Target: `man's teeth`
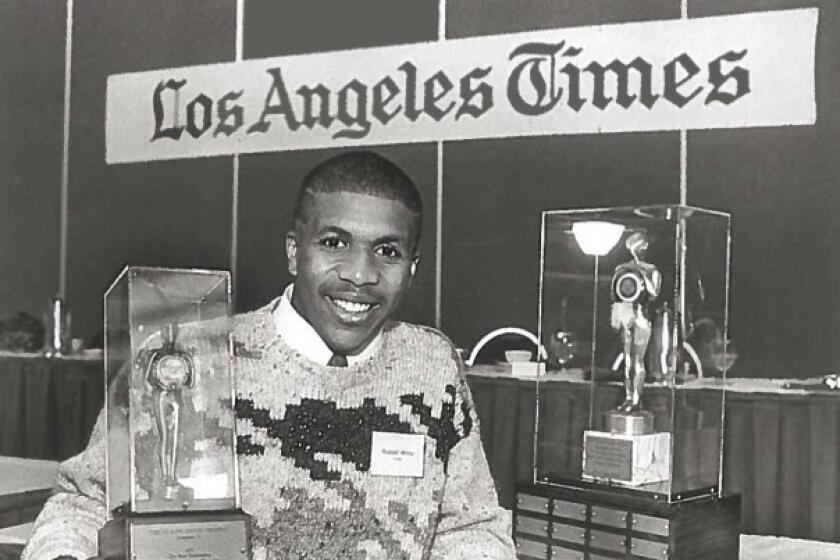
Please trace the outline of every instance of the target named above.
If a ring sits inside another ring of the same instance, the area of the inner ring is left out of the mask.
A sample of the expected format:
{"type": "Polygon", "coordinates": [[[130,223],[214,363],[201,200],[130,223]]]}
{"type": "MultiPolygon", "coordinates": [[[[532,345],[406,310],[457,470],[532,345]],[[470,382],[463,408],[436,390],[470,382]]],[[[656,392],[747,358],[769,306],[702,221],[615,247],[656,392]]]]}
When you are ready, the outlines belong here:
{"type": "Polygon", "coordinates": [[[337,306],[343,310],[352,313],[361,313],[365,312],[369,310],[374,306],[371,304],[363,303],[331,298],[331,301],[337,306]]]}

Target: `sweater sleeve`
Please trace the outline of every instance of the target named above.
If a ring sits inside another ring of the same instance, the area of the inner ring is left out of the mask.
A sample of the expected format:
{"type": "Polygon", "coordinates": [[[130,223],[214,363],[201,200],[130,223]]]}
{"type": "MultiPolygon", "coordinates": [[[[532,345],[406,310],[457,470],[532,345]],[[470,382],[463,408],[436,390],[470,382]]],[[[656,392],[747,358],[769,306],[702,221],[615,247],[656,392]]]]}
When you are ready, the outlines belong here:
{"type": "Polygon", "coordinates": [[[476,560],[481,559],[504,560],[516,559],[516,555],[511,535],[511,519],[510,512],[499,506],[495,485],[488,466],[480,437],[478,421],[463,372],[459,374],[456,396],[456,419],[464,431],[464,436],[451,450],[448,463],[446,484],[440,511],[440,516],[432,552],[432,559],[463,560],[476,560]]]}
{"type": "Polygon", "coordinates": [[[81,560],[97,555],[97,531],[106,521],[105,490],[105,439],[103,410],[97,420],[87,447],[83,452],[61,463],[53,493],[34,522],[33,531],[20,560],[52,560],[60,556],[69,556],[81,560]]]}

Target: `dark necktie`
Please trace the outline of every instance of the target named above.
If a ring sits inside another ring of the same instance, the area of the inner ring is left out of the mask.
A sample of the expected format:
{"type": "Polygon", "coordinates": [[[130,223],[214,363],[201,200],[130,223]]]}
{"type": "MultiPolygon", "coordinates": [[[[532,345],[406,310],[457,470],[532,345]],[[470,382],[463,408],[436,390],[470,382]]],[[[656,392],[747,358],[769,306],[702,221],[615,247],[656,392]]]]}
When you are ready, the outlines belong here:
{"type": "Polygon", "coordinates": [[[347,367],[348,365],[347,356],[338,354],[334,354],[330,359],[327,364],[328,366],[337,367],[347,367]]]}

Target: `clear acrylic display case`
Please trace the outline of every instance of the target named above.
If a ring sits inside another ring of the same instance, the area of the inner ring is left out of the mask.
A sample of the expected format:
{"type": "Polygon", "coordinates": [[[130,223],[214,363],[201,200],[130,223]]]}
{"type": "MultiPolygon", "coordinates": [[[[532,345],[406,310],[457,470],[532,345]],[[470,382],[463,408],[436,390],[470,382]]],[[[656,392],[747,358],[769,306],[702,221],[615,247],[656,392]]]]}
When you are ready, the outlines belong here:
{"type": "Polygon", "coordinates": [[[224,271],[170,269],[126,266],[104,296],[105,322],[106,428],[107,437],[106,490],[109,513],[132,513],[231,510],[239,506],[235,451],[232,368],[232,339],[230,329],[231,295],[230,274],[224,271]]]}
{"type": "Polygon", "coordinates": [[[549,350],[558,334],[576,339],[576,356],[569,366],[551,367],[537,378],[534,473],[535,483],[621,492],[671,502],[720,492],[726,372],[730,245],[730,217],[726,213],[681,205],[545,211],[542,216],[539,339],[549,350]],[[714,388],[695,379],[715,376],[723,379],[714,388]]]}

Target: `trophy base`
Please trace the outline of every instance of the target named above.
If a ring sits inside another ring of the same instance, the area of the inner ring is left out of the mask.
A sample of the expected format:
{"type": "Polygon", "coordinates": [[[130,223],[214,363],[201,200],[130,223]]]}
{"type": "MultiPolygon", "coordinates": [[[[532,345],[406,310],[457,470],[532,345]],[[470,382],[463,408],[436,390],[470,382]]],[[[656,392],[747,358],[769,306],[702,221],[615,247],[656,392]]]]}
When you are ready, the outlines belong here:
{"type": "Polygon", "coordinates": [[[241,511],[208,511],[179,514],[173,513],[134,513],[112,519],[99,532],[99,548],[98,557],[104,560],[159,560],[163,558],[218,558],[228,560],[251,560],[249,547],[250,527],[248,515],[241,511]]]}
{"type": "Polygon", "coordinates": [[[638,435],[629,435],[588,430],[584,432],[584,443],[582,477],[586,480],[636,486],[669,480],[671,440],[671,434],[666,432],[638,435]]]}
{"type": "Polygon", "coordinates": [[[607,422],[609,430],[612,434],[635,435],[645,435],[653,433],[653,415],[648,411],[641,411],[628,412],[614,411],[607,413],[607,422]]]}

